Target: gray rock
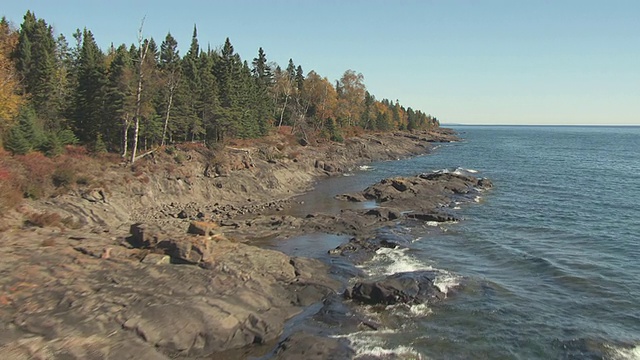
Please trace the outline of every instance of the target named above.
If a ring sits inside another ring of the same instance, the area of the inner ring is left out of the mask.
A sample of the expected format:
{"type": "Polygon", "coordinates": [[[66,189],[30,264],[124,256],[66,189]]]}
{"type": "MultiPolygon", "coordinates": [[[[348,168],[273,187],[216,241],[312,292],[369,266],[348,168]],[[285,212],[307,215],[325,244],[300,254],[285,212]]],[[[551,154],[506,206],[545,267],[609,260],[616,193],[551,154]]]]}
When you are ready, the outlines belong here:
{"type": "Polygon", "coordinates": [[[166,264],[170,264],[171,260],[170,256],[162,254],[149,253],[140,261],[144,264],[161,265],[166,264]]]}
{"type": "Polygon", "coordinates": [[[345,291],[345,297],[352,299],[361,303],[370,304],[392,305],[400,303],[409,304],[417,304],[442,300],[446,296],[432,283],[435,276],[434,272],[422,271],[417,271],[394,274],[380,281],[368,282],[357,282],[352,288],[345,291]]]}

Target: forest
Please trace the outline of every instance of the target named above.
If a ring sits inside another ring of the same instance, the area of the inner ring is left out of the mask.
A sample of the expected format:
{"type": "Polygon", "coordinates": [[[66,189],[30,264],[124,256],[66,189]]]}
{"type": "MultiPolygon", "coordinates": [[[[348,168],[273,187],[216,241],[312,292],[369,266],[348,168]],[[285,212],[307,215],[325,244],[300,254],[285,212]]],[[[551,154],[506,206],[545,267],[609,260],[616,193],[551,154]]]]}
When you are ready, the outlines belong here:
{"type": "Polygon", "coordinates": [[[211,146],[233,139],[259,138],[267,135],[276,128],[285,126],[302,142],[318,139],[340,141],[353,132],[422,129],[438,125],[437,118],[387,99],[378,100],[366,90],[363,74],[348,69],[335,83],[312,70],[307,72],[291,59],[284,68],[269,60],[261,47],[251,61],[243,60],[227,37],[220,49],[202,48],[199,43],[196,25],[187,53],[181,55],[175,38],[169,32],[159,44],[151,37],[143,37],[143,24],[139,28],[138,36],[132,44],[111,45],[106,51],[99,48],[91,31],[86,28],[76,30],[70,43],[63,34],[55,34],[51,25],[28,10],[20,26],[16,26],[4,17],[0,22],[0,141],[4,150],[17,155],[37,150],[51,157],[62,153],[67,145],[84,145],[93,152],[116,152],[133,162],[138,152],[164,145],[182,142],[199,142],[211,146]]]}

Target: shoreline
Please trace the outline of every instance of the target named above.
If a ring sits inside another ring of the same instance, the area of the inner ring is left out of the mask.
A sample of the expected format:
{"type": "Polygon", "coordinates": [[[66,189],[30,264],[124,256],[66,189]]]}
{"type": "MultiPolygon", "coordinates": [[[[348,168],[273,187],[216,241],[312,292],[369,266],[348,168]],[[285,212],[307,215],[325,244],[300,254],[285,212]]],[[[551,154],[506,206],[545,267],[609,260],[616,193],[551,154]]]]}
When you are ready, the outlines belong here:
{"type": "MultiPolygon", "coordinates": [[[[310,231],[357,235],[363,240],[374,229],[392,220],[389,212],[368,214],[354,211],[337,218],[322,213],[306,219],[278,215],[291,201],[323,177],[341,174],[345,169],[373,161],[410,156],[429,152],[433,141],[453,141],[452,132],[445,130],[439,134],[392,133],[353,139],[323,150],[324,154],[316,149],[294,156],[274,156],[264,161],[256,157],[274,149],[244,149],[230,157],[230,165],[216,166],[215,174],[207,174],[193,158],[179,177],[158,176],[128,187],[67,195],[31,205],[34,211],[59,211],[84,225],[76,229],[26,227],[1,233],[4,258],[0,317],[3,331],[0,341],[0,352],[17,358],[39,356],[46,353],[71,354],[77,358],[112,358],[134,352],[138,358],[159,359],[171,356],[186,358],[208,356],[225,351],[242,352],[261,344],[277,344],[288,320],[344,287],[330,275],[328,266],[318,260],[294,257],[253,246],[249,238],[261,232],[270,236],[292,236],[310,231]],[[201,176],[188,176],[189,164],[194,173],[201,176]]],[[[320,340],[314,336],[288,339],[289,348],[299,348],[320,340]]],[[[333,349],[340,344],[325,339],[326,345],[333,349]]]]}

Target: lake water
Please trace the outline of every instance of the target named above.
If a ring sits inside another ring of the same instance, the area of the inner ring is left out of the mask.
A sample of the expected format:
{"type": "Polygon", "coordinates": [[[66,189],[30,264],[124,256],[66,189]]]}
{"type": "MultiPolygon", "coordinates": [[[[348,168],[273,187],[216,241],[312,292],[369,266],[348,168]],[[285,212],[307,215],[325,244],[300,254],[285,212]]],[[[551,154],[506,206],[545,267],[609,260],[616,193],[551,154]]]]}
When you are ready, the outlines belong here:
{"type": "Polygon", "coordinates": [[[367,169],[355,169],[351,175],[319,183],[317,190],[305,196],[305,205],[298,209],[303,214],[316,205],[325,211],[340,207],[331,198],[337,194],[359,190],[386,177],[417,174],[434,170],[459,168],[476,171],[478,176],[491,178],[495,186],[476,203],[461,205],[458,213],[465,219],[459,223],[411,228],[395,227],[387,230],[412,241],[410,249],[383,249],[370,261],[360,266],[372,278],[403,271],[430,269],[438,271],[437,284],[448,296],[441,304],[408,307],[394,306],[382,310],[364,307],[360,309],[385,324],[384,329],[335,335],[349,339],[361,357],[451,359],[638,359],[640,353],[640,127],[563,127],[457,126],[462,142],[442,146],[430,155],[373,164],[367,169]]]}

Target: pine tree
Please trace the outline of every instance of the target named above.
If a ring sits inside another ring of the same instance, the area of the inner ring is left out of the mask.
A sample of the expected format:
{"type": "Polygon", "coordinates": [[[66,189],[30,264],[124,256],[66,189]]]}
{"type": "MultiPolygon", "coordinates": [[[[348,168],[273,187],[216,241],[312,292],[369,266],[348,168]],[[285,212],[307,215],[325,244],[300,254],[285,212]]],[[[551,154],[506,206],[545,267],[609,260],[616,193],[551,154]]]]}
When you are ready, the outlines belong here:
{"type": "Polygon", "coordinates": [[[197,110],[202,107],[199,103],[199,99],[197,95],[201,86],[199,66],[199,59],[200,49],[197,36],[197,27],[194,25],[192,40],[189,50],[182,60],[182,79],[177,101],[180,108],[180,115],[176,119],[176,127],[181,136],[182,140],[186,141],[195,139],[194,129],[200,129],[204,128],[197,110]]]}
{"type": "Polygon", "coordinates": [[[107,80],[105,66],[104,55],[97,45],[91,31],[86,29],[83,31],[82,42],[78,62],[78,70],[74,120],[77,133],[80,140],[85,143],[96,141],[97,135],[101,133],[104,128],[104,106],[106,95],[105,87],[107,80]]]}
{"type": "Polygon", "coordinates": [[[132,60],[128,51],[126,45],[122,44],[116,49],[109,67],[106,109],[106,118],[110,120],[108,126],[108,132],[101,138],[112,145],[119,144],[119,148],[123,157],[126,157],[128,150],[128,133],[134,113],[134,100],[133,87],[134,69],[132,60]]]}
{"type": "Polygon", "coordinates": [[[174,37],[169,32],[161,45],[160,56],[160,70],[164,85],[163,97],[165,106],[163,106],[164,114],[164,118],[163,129],[161,139],[161,145],[164,145],[167,135],[175,93],[180,81],[182,73],[180,67],[180,58],[178,48],[177,50],[178,44],[174,37]]]}
{"type": "Polygon", "coordinates": [[[252,66],[253,64],[252,74],[255,79],[256,87],[254,96],[256,104],[256,114],[260,136],[268,134],[270,116],[273,112],[273,105],[270,99],[269,92],[270,89],[273,84],[273,74],[270,67],[267,63],[266,55],[261,47],[259,48],[258,57],[253,59],[252,66]]]}
{"type": "Polygon", "coordinates": [[[304,78],[304,73],[302,68],[299,64],[296,69],[296,71],[295,80],[298,91],[300,92],[303,90],[305,77],[304,78]]]}
{"type": "Polygon", "coordinates": [[[242,132],[242,136],[245,137],[245,131],[242,127],[243,118],[247,115],[245,112],[251,109],[244,109],[243,105],[247,103],[242,98],[248,95],[243,89],[243,77],[246,78],[245,68],[242,63],[239,55],[235,54],[234,49],[229,39],[227,37],[220,54],[220,58],[215,65],[215,73],[218,84],[220,104],[220,123],[224,125],[223,136],[239,136],[242,132]]]}
{"type": "Polygon", "coordinates": [[[10,129],[3,144],[4,148],[8,151],[15,155],[23,155],[27,153],[31,150],[31,145],[22,131],[19,126],[16,125],[10,129]]]}
{"type": "Polygon", "coordinates": [[[56,93],[56,44],[51,27],[42,19],[37,19],[34,13],[27,11],[19,33],[18,46],[13,56],[16,60],[16,65],[24,86],[24,92],[29,94],[34,108],[49,130],[59,129],[58,119],[59,115],[55,103],[54,97],[56,93]]]}

